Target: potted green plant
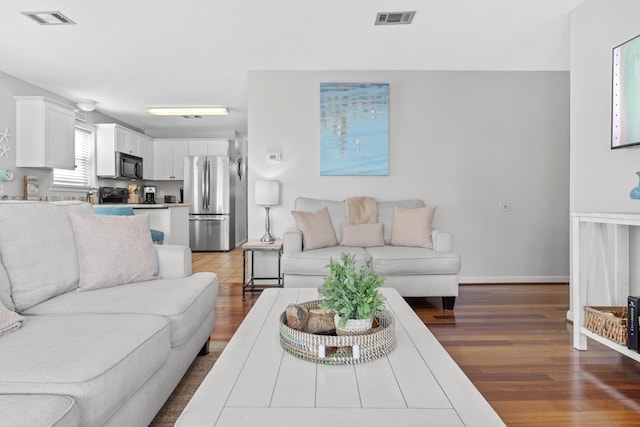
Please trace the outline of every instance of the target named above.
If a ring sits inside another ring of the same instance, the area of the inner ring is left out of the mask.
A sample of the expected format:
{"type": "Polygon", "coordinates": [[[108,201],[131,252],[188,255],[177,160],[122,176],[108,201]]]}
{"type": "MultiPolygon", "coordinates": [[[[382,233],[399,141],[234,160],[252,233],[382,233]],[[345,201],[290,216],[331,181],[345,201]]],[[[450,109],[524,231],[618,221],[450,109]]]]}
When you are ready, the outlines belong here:
{"type": "Polygon", "coordinates": [[[367,261],[357,272],[355,265],[355,256],[343,253],[341,257],[341,262],[331,259],[328,267],[330,271],[318,293],[325,298],[320,307],[336,311],[336,328],[337,332],[358,333],[366,332],[371,329],[373,320],[377,312],[383,308],[383,298],[378,289],[384,282],[384,278],[375,273],[371,268],[371,262],[367,261]]]}

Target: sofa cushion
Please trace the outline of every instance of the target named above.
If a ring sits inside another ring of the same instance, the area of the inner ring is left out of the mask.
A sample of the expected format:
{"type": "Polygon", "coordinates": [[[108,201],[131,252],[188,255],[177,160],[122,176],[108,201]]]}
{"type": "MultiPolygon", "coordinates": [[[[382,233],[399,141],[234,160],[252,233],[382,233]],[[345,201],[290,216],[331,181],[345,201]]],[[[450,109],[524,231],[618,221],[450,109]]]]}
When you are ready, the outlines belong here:
{"type": "Polygon", "coordinates": [[[22,328],[0,340],[0,352],[3,361],[0,365],[0,394],[56,394],[72,396],[80,409],[80,421],[77,425],[88,426],[100,425],[151,376],[157,371],[168,358],[170,351],[170,331],[169,322],[161,316],[137,315],[42,315],[27,317],[22,328]]]}
{"type": "Polygon", "coordinates": [[[75,427],[80,425],[79,409],[74,400],[70,396],[34,394],[36,395],[25,394],[21,395],[0,395],[0,414],[2,414],[0,421],[0,425],[16,427],[19,426],[41,426],[64,427],[75,427]]]}
{"type": "Polygon", "coordinates": [[[133,283],[121,286],[99,289],[89,292],[70,292],[40,304],[26,311],[27,315],[96,313],[117,314],[150,314],[162,316],[169,320],[171,328],[171,343],[174,347],[182,344],[191,336],[212,308],[210,303],[218,293],[218,277],[212,273],[203,272],[181,279],[164,279],[133,283]]]}
{"type": "Polygon", "coordinates": [[[433,218],[437,207],[426,207],[410,209],[406,209],[399,207],[394,207],[394,219],[390,244],[396,246],[402,246],[421,247],[429,249],[433,248],[432,236],[431,235],[433,218]]]}
{"type": "MultiPolygon", "coordinates": [[[[356,268],[360,268],[370,258],[367,252],[363,248],[357,247],[334,246],[325,248],[310,250],[282,255],[282,268],[287,274],[310,275],[328,275],[329,271],[328,266],[330,259],[339,260],[343,252],[355,255],[356,264],[356,268]]],[[[319,287],[323,283],[318,283],[319,287]]]]}
{"type": "Polygon", "coordinates": [[[383,223],[376,223],[372,224],[342,224],[341,231],[341,240],[340,244],[343,246],[362,247],[384,246],[383,227],[383,223]]]}
{"type": "Polygon", "coordinates": [[[333,246],[338,244],[333,226],[326,207],[319,210],[310,212],[306,211],[291,211],[298,227],[301,231],[303,236],[303,246],[305,250],[310,249],[315,249],[333,246]]]}
{"type": "Polygon", "coordinates": [[[418,275],[422,274],[429,275],[456,274],[460,271],[460,255],[450,252],[436,252],[430,249],[414,247],[384,246],[386,247],[373,247],[365,249],[372,259],[372,267],[375,272],[381,275],[418,275]]]}
{"type": "Polygon", "coordinates": [[[78,254],[79,272],[79,289],[84,290],[90,290],[153,279],[157,277],[158,265],[156,254],[150,235],[149,219],[147,215],[120,216],[92,215],[69,213],[73,229],[78,254]]]}
{"type": "Polygon", "coordinates": [[[75,242],[66,206],[47,203],[29,202],[15,202],[13,203],[0,203],[0,257],[10,280],[12,297],[15,309],[19,312],[48,299],[77,287],[79,275],[75,242]]]}

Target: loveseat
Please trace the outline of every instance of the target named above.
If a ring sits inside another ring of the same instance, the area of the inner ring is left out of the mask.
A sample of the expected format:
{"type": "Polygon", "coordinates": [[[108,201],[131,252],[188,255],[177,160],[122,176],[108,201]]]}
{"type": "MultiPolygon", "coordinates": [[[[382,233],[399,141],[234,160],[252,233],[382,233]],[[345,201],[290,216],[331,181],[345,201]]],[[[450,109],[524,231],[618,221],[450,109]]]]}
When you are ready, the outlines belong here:
{"type": "Polygon", "coordinates": [[[458,275],[461,263],[460,256],[452,251],[452,234],[432,227],[431,221],[435,212],[435,207],[426,207],[421,199],[390,201],[372,200],[378,217],[363,224],[348,224],[347,215],[347,201],[322,200],[301,197],[296,199],[293,213],[297,226],[290,228],[283,235],[282,269],[285,287],[320,287],[328,272],[327,266],[331,259],[338,260],[343,252],[354,255],[358,266],[370,260],[372,268],[377,274],[385,277],[385,286],[393,287],[404,297],[442,297],[444,309],[453,309],[458,291],[458,275]]]}
{"type": "Polygon", "coordinates": [[[168,245],[152,245],[147,216],[115,217],[95,214],[91,205],[84,203],[7,202],[0,205],[0,320],[14,317],[16,328],[0,329],[0,426],[147,426],[162,406],[199,352],[205,352],[214,323],[214,306],[218,291],[218,280],[214,273],[192,273],[190,248],[168,245]]]}

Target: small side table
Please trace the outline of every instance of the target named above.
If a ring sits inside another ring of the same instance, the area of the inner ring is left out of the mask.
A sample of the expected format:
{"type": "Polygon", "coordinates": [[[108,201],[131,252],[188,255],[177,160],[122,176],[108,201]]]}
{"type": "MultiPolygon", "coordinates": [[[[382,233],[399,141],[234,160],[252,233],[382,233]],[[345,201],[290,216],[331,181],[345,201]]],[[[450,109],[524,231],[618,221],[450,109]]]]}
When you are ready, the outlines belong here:
{"type": "Polygon", "coordinates": [[[242,245],[243,263],[243,279],[242,300],[245,301],[246,297],[245,292],[261,292],[266,286],[273,287],[283,287],[283,280],[281,272],[282,240],[277,240],[272,243],[265,243],[258,240],[250,240],[242,245]],[[256,251],[270,251],[277,252],[278,262],[278,273],[277,277],[256,277],[254,270],[254,256],[256,251]],[[250,258],[251,268],[249,277],[247,281],[247,266],[246,253],[251,251],[250,258]],[[261,287],[256,287],[255,280],[276,280],[276,283],[264,283],[258,285],[261,287]]]}

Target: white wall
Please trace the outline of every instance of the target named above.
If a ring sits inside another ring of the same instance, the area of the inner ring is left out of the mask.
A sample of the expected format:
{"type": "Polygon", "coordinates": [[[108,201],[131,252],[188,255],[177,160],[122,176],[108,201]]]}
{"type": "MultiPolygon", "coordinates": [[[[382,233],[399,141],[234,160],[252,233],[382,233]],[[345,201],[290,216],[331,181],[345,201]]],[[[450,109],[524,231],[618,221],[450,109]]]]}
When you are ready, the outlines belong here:
{"type": "Polygon", "coordinates": [[[269,177],[281,181],[281,205],[272,208],[272,230],[277,237],[294,224],[291,214],[296,196],[341,200],[350,196],[368,195],[383,200],[419,198],[438,206],[434,226],[453,232],[455,250],[462,255],[461,282],[567,281],[569,269],[569,73],[563,72],[335,71],[250,71],[249,76],[249,212],[248,216],[249,238],[259,238],[264,232],[264,209],[253,204],[253,181],[269,177]],[[323,177],[319,175],[319,86],[321,82],[384,82],[390,84],[390,174],[384,177],[323,177]],[[283,154],[280,165],[266,163],[266,154],[273,151],[283,154]],[[497,205],[503,201],[511,203],[511,212],[502,213],[497,205]]]}
{"type": "Polygon", "coordinates": [[[621,0],[609,1],[587,0],[572,13],[571,24],[571,210],[590,212],[640,212],[640,202],[629,197],[629,191],[639,183],[635,172],[640,170],[640,147],[611,150],[611,106],[612,48],[640,33],[638,18],[640,14],[640,3],[636,0],[621,0]]]}
{"type": "MultiPolygon", "coordinates": [[[[612,1],[586,0],[571,14],[571,84],[570,117],[571,143],[570,208],[572,212],[621,212],[640,213],[640,201],[631,199],[628,192],[639,183],[635,172],[640,171],[640,146],[614,150],[610,150],[611,132],[611,112],[612,48],[640,34],[638,19],[640,15],[640,3],[636,0],[618,0],[612,1]]],[[[631,293],[640,293],[640,266],[633,262],[640,253],[640,235],[636,227],[631,236],[631,293]]],[[[592,289],[590,300],[595,305],[608,299],[603,292],[596,292],[597,286],[592,289]]]]}

